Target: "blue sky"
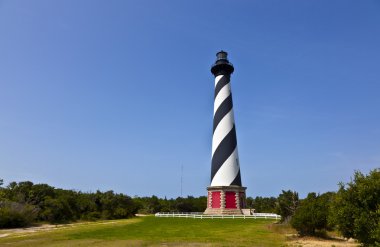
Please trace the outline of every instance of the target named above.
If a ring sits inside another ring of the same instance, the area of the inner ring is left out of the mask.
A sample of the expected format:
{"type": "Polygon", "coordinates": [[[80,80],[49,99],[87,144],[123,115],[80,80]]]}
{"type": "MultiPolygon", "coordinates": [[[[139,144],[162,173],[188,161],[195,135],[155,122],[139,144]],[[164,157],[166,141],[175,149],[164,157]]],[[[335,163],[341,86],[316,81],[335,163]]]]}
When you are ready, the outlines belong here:
{"type": "Polygon", "coordinates": [[[380,1],[331,0],[196,1],[40,1],[0,1],[0,176],[5,182],[30,180],[36,183],[47,183],[57,187],[87,191],[110,190],[138,196],[153,195],[175,197],[180,195],[181,166],[183,166],[183,195],[204,196],[210,181],[213,98],[213,77],[209,69],[215,58],[215,53],[221,49],[227,50],[236,70],[231,79],[243,186],[247,187],[248,196],[276,196],[284,189],[297,190],[303,197],[309,192],[323,192],[336,190],[338,181],[348,182],[356,169],[365,173],[380,166],[380,1]]]}

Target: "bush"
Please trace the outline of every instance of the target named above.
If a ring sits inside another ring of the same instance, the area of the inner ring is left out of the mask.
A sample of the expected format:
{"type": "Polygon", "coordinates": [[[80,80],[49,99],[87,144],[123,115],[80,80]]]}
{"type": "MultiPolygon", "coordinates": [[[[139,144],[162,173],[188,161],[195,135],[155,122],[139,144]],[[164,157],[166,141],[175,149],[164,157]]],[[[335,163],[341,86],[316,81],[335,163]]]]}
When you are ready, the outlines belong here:
{"type": "Polygon", "coordinates": [[[53,198],[48,197],[44,200],[43,209],[39,216],[41,220],[47,221],[51,223],[63,223],[68,222],[75,219],[73,215],[73,212],[67,201],[62,198],[55,199],[53,198]]]}
{"type": "Polygon", "coordinates": [[[339,231],[347,238],[355,238],[366,246],[380,246],[380,169],[375,169],[366,176],[359,172],[355,172],[353,181],[345,185],[341,182],[333,207],[332,221],[336,224],[339,231]]]}
{"type": "Polygon", "coordinates": [[[320,195],[316,195],[316,193],[309,193],[306,199],[302,200],[291,220],[292,227],[296,229],[298,233],[302,236],[309,235],[313,236],[318,233],[322,233],[327,230],[332,229],[328,223],[329,210],[334,194],[330,192],[320,195]]]}
{"type": "Polygon", "coordinates": [[[21,203],[2,201],[4,202],[0,202],[0,228],[10,228],[23,227],[28,226],[32,224],[36,218],[38,210],[33,206],[26,204],[21,204],[21,203]]]}

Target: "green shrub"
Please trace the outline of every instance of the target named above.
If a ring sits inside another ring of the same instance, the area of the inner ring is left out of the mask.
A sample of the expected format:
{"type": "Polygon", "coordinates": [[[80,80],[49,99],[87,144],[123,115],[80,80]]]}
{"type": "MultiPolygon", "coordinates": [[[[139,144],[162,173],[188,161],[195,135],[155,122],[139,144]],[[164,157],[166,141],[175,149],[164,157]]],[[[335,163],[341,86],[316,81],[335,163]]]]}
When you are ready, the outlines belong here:
{"type": "Polygon", "coordinates": [[[359,172],[355,172],[353,180],[346,185],[341,183],[339,191],[337,193],[336,199],[333,205],[333,214],[331,214],[331,220],[336,224],[339,231],[347,238],[355,238],[366,246],[380,246],[380,169],[375,169],[366,176],[359,172]]]}
{"type": "Polygon", "coordinates": [[[23,227],[28,226],[32,224],[36,218],[38,210],[32,205],[24,204],[14,202],[2,201],[0,204],[0,228],[10,228],[23,227]]]}
{"type": "Polygon", "coordinates": [[[307,235],[312,235],[322,234],[326,231],[331,229],[331,228],[328,222],[329,210],[334,194],[330,192],[320,195],[316,195],[316,193],[309,193],[306,199],[302,200],[291,220],[292,227],[296,229],[298,233],[302,236],[307,235]]]}

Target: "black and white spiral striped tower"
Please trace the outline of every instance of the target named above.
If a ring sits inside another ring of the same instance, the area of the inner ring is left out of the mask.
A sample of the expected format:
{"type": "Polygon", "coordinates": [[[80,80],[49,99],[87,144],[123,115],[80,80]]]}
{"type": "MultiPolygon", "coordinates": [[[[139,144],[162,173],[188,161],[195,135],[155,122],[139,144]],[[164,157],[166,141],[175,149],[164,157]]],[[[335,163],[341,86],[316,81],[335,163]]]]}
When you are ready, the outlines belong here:
{"type": "Polygon", "coordinates": [[[208,188],[208,206],[205,212],[207,214],[242,214],[242,209],[245,205],[245,187],[242,187],[238,154],[236,133],[233,109],[232,97],[230,81],[230,77],[234,70],[233,65],[227,60],[227,52],[221,51],[217,53],[217,59],[214,65],[212,66],[211,71],[215,78],[214,112],[213,125],[212,150],[211,184],[208,188]]]}

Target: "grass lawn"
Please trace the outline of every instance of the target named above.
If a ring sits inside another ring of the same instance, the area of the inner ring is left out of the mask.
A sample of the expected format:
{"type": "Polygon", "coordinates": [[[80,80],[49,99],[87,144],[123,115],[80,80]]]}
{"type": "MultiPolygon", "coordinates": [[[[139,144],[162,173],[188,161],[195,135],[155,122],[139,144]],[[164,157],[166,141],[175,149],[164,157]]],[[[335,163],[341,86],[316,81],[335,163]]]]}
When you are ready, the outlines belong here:
{"type": "MultiPolygon", "coordinates": [[[[256,219],[194,219],[172,218],[157,218],[150,216],[124,220],[96,222],[81,224],[75,224],[54,229],[27,233],[23,232],[15,233],[0,238],[0,246],[280,246],[285,245],[285,240],[284,235],[273,231],[271,225],[274,221],[270,220],[256,219]]],[[[1,236],[6,231],[0,231],[1,236]]]]}

